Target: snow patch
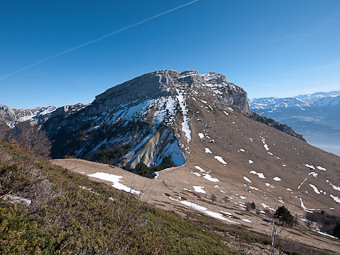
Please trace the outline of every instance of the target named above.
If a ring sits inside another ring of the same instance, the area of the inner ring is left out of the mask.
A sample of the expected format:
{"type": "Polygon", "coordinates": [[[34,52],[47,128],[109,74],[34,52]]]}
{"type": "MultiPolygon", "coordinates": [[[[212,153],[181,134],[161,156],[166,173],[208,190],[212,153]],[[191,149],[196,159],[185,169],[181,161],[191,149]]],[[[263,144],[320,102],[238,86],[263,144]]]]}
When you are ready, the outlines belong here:
{"type": "Polygon", "coordinates": [[[337,203],[340,203],[340,198],[335,196],[331,194],[330,193],[330,197],[334,199],[333,200],[337,203]]]}
{"type": "Polygon", "coordinates": [[[232,213],[224,211],[220,211],[221,213],[228,216],[228,217],[232,217],[232,213]]]}
{"type": "Polygon", "coordinates": [[[87,176],[91,177],[106,181],[112,182],[113,183],[112,186],[113,187],[119,190],[122,190],[126,192],[138,195],[142,193],[139,191],[137,191],[121,183],[120,182],[123,177],[121,176],[110,174],[102,172],[95,172],[97,173],[90,174],[87,176]]]}
{"type": "Polygon", "coordinates": [[[197,172],[195,172],[191,171],[191,173],[199,177],[202,175],[197,172]]]}
{"type": "Polygon", "coordinates": [[[260,204],[264,207],[263,208],[267,209],[265,208],[269,208],[269,206],[263,203],[260,204]]]}
{"type": "Polygon", "coordinates": [[[304,164],[304,166],[308,167],[307,168],[315,170],[315,167],[312,165],[308,164],[304,164]]]}
{"type": "Polygon", "coordinates": [[[183,94],[182,95],[178,89],[177,90],[177,99],[183,115],[182,130],[184,133],[187,139],[188,144],[189,143],[191,139],[191,132],[189,124],[188,110],[186,106],[186,101],[183,94]]]}
{"type": "Polygon", "coordinates": [[[227,165],[227,161],[226,163],[221,156],[215,156],[213,157],[221,163],[225,165],[227,165]]]}
{"type": "Polygon", "coordinates": [[[313,231],[320,234],[334,239],[339,239],[337,237],[330,235],[326,233],[322,232],[318,229],[314,229],[316,230],[310,229],[313,231]]]}
{"type": "Polygon", "coordinates": [[[300,188],[308,178],[309,177],[305,178],[298,186],[298,189],[300,189],[300,188]]]}
{"type": "Polygon", "coordinates": [[[335,185],[328,181],[329,185],[330,184],[334,190],[340,191],[340,187],[335,185]]]}
{"type": "Polygon", "coordinates": [[[315,193],[320,194],[320,193],[316,186],[312,184],[309,184],[309,186],[313,189],[315,193]]]}
{"type": "Polygon", "coordinates": [[[250,173],[258,176],[259,178],[264,179],[265,179],[265,177],[263,173],[259,173],[254,170],[251,170],[250,173]]]}
{"type": "Polygon", "coordinates": [[[272,211],[274,211],[276,210],[263,203],[261,203],[261,204],[265,210],[267,208],[272,211]]]}
{"type": "Polygon", "coordinates": [[[252,181],[248,178],[245,176],[243,176],[243,179],[248,182],[251,183],[252,181]]]}
{"type": "Polygon", "coordinates": [[[212,154],[211,150],[209,148],[205,148],[205,153],[210,154],[212,154]]]}
{"type": "Polygon", "coordinates": [[[275,188],[274,186],[269,183],[264,184],[268,187],[275,188]]]}
{"type": "Polygon", "coordinates": [[[156,162],[161,162],[164,157],[170,156],[171,160],[176,166],[180,166],[184,165],[186,160],[184,154],[183,150],[179,147],[178,142],[179,141],[175,140],[171,143],[169,142],[164,149],[163,153],[158,156],[156,160],[156,162]]]}
{"type": "Polygon", "coordinates": [[[308,209],[309,208],[306,208],[301,197],[299,197],[301,208],[305,211],[311,213],[313,213],[313,211],[308,209]]]}
{"type": "Polygon", "coordinates": [[[202,172],[207,172],[205,170],[198,166],[195,166],[195,168],[202,172]]]}
{"type": "Polygon", "coordinates": [[[203,186],[191,186],[193,187],[195,192],[202,193],[206,193],[206,192],[203,188],[205,187],[203,186]]]}
{"type": "Polygon", "coordinates": [[[208,181],[215,182],[219,182],[219,179],[213,177],[209,174],[204,174],[204,178],[208,180],[208,181]]]}
{"type": "Polygon", "coordinates": [[[265,138],[263,137],[261,137],[261,139],[265,149],[268,151],[269,151],[269,148],[265,141],[265,138]]]}
{"type": "Polygon", "coordinates": [[[277,177],[274,177],[273,180],[278,182],[281,181],[281,178],[277,177]]]}
{"type": "Polygon", "coordinates": [[[314,172],[311,172],[307,175],[312,175],[315,179],[318,175],[318,174],[314,172]]]}
{"type": "Polygon", "coordinates": [[[324,171],[326,171],[326,168],[319,166],[315,167],[319,170],[324,171]]]}
{"type": "Polygon", "coordinates": [[[224,217],[221,213],[218,213],[211,211],[204,207],[194,203],[188,201],[184,201],[180,200],[170,197],[169,198],[170,200],[179,202],[180,203],[187,206],[192,208],[193,209],[201,212],[211,217],[221,220],[226,221],[230,223],[238,224],[240,224],[236,222],[228,219],[224,217]]]}

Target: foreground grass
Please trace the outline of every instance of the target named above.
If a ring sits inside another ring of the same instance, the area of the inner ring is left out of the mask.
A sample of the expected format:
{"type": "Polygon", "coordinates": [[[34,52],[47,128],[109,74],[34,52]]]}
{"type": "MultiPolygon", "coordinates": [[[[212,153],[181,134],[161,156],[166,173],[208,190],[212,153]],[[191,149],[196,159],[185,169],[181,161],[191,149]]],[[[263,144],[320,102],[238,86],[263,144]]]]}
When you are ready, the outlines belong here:
{"type": "Polygon", "coordinates": [[[94,182],[83,176],[58,167],[19,151],[0,140],[0,254],[237,254],[226,247],[219,235],[210,231],[204,231],[198,226],[171,213],[162,211],[139,201],[133,196],[113,189],[107,185],[94,182]],[[14,196],[31,200],[30,205],[24,202],[10,203],[14,196]]]}

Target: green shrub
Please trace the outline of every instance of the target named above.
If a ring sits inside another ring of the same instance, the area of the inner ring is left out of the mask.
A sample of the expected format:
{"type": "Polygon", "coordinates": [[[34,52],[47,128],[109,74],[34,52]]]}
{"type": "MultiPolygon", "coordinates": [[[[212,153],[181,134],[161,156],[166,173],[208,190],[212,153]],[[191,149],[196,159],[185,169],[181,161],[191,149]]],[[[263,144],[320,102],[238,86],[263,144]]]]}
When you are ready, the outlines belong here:
{"type": "Polygon", "coordinates": [[[131,171],[136,174],[141,175],[141,176],[153,179],[155,175],[154,173],[161,170],[172,167],[174,167],[176,166],[171,160],[170,156],[166,156],[159,165],[155,167],[149,167],[143,163],[138,163],[134,169],[132,169],[128,166],[125,166],[124,169],[131,171]]]}
{"type": "Polygon", "coordinates": [[[292,226],[294,222],[294,218],[289,211],[285,206],[280,206],[276,211],[274,215],[274,219],[275,218],[279,219],[282,223],[282,225],[292,226]]]}

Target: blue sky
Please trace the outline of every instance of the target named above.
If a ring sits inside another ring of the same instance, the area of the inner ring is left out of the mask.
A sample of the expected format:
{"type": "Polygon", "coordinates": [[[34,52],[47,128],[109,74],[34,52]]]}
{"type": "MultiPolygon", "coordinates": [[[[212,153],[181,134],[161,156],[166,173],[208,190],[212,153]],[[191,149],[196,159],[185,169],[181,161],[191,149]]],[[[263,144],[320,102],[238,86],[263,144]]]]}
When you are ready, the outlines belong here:
{"type": "Polygon", "coordinates": [[[115,85],[145,73],[161,69],[185,70],[195,69],[202,73],[212,71],[225,74],[228,80],[244,88],[250,97],[289,96],[320,91],[340,90],[340,0],[301,0],[297,1],[249,0],[201,0],[89,45],[49,59],[37,65],[34,64],[59,53],[182,5],[191,2],[179,0],[117,0],[113,1],[67,0],[28,0],[24,1],[10,0],[1,0],[0,5],[0,103],[15,108],[30,108],[42,105],[61,105],[79,103],[90,103],[96,95],[115,85]],[[33,64],[30,68],[19,70],[33,64]]]}

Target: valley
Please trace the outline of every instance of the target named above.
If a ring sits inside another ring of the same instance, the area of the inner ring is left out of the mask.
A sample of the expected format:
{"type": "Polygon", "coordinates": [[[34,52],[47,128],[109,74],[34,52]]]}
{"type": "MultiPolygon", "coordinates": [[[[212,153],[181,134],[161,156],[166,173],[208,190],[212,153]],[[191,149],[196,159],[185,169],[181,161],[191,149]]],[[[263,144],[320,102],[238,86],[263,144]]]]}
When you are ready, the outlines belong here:
{"type": "Polygon", "coordinates": [[[311,144],[319,148],[337,155],[340,156],[340,142],[339,117],[338,117],[340,110],[340,91],[335,91],[333,92],[322,92],[311,94],[298,96],[290,98],[255,98],[249,100],[251,110],[265,116],[286,124],[292,127],[298,132],[303,133],[305,139],[311,144]]]}

